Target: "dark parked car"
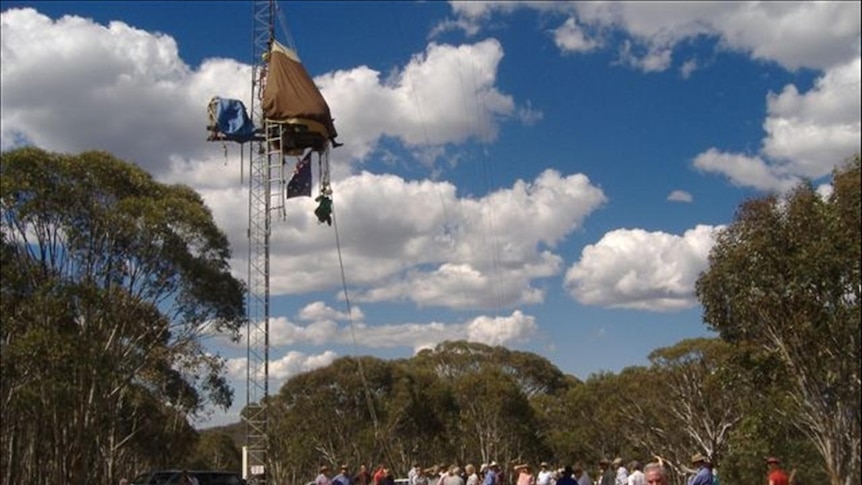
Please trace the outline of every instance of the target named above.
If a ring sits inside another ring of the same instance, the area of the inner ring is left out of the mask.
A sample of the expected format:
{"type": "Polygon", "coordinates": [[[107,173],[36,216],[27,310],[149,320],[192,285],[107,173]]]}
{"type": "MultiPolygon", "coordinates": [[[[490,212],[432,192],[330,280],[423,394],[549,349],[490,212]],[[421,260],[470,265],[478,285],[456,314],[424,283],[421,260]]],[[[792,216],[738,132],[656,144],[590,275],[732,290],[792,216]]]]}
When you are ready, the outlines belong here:
{"type": "MultiPolygon", "coordinates": [[[[189,475],[194,476],[200,485],[247,485],[238,472],[199,470],[188,470],[189,475]]],[[[161,470],[142,474],[132,480],[131,485],[171,485],[178,484],[183,470],[161,470]]]]}

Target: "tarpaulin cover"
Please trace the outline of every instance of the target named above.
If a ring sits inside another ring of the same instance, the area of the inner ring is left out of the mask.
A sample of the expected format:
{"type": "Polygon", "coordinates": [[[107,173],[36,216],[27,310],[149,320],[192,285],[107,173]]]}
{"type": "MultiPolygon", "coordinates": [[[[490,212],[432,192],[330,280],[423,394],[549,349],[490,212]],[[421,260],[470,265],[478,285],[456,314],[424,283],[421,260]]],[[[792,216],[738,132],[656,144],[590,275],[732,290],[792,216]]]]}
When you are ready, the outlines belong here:
{"type": "Polygon", "coordinates": [[[233,99],[228,99],[216,97],[210,102],[215,104],[215,122],[218,130],[226,139],[239,142],[246,142],[253,138],[255,129],[253,123],[247,113],[245,106],[241,101],[233,99]]]}
{"type": "Polygon", "coordinates": [[[268,70],[263,93],[262,108],[265,118],[280,121],[288,121],[292,119],[302,119],[311,120],[323,125],[327,132],[326,138],[331,139],[337,136],[329,108],[321,93],[301,63],[296,52],[273,40],[268,59],[268,70]]]}

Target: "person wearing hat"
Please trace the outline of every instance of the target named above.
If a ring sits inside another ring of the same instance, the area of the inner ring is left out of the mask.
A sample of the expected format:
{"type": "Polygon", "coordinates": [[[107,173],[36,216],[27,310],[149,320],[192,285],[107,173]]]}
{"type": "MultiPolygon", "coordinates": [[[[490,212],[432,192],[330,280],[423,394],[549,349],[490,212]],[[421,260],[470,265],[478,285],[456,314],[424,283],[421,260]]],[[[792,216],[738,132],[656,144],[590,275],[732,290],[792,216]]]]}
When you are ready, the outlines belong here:
{"type": "Polygon", "coordinates": [[[709,467],[707,466],[708,460],[705,456],[699,453],[697,453],[691,457],[691,463],[698,468],[696,473],[688,483],[688,485],[712,485],[712,473],[709,467]]]}
{"type": "Polygon", "coordinates": [[[315,485],[332,485],[331,479],[329,477],[329,468],[325,465],[319,466],[319,473],[315,480],[315,485]]]}
{"type": "Polygon", "coordinates": [[[599,461],[599,470],[597,478],[599,485],[615,485],[615,473],[611,469],[610,464],[611,464],[610,460],[604,458],[599,461]]]}
{"type": "Polygon", "coordinates": [[[536,485],[554,485],[554,474],[550,467],[548,463],[544,461],[540,463],[540,470],[536,477],[536,485]]]}
{"type": "Polygon", "coordinates": [[[770,457],[766,460],[769,470],[767,478],[768,482],[768,485],[789,485],[789,480],[788,475],[780,468],[780,460],[775,457],[770,457]]]}
{"type": "Polygon", "coordinates": [[[498,485],[498,481],[499,465],[494,461],[488,464],[488,465],[483,482],[483,485],[498,485]]]}
{"type": "Polygon", "coordinates": [[[353,485],[353,481],[349,472],[349,468],[347,464],[342,464],[340,468],[339,474],[335,476],[332,480],[332,485],[353,485]]]}
{"type": "Polygon", "coordinates": [[[535,485],[535,479],[528,464],[515,465],[514,469],[518,474],[517,481],[517,485],[535,485]]]}

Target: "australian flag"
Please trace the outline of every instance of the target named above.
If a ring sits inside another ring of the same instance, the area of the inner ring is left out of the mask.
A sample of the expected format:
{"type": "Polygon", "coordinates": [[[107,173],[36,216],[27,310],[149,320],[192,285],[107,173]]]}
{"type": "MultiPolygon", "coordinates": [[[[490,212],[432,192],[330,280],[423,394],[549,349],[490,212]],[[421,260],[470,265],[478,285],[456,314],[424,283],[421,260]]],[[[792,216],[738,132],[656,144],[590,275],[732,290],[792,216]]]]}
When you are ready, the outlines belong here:
{"type": "Polygon", "coordinates": [[[312,181],[311,158],[313,151],[309,151],[307,155],[297,162],[294,172],[287,186],[286,199],[301,196],[311,196],[312,188],[312,181]]]}

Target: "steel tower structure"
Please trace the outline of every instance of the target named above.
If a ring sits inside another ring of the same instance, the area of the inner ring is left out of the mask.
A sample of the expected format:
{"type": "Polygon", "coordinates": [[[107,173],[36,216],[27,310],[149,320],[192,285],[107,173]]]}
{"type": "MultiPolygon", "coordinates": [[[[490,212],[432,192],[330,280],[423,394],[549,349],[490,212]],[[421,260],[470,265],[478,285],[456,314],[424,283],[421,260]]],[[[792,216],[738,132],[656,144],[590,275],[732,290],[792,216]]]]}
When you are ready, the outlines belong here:
{"type": "Polygon", "coordinates": [[[250,143],[248,235],[249,240],[247,309],[248,313],[247,348],[247,403],[244,418],[246,425],[246,446],[248,470],[255,474],[265,473],[262,484],[269,481],[268,446],[269,346],[270,294],[270,240],[273,211],[279,208],[282,200],[280,196],[284,179],[283,157],[281,151],[271,151],[269,142],[271,131],[263,114],[261,103],[266,64],[264,57],[274,36],[275,0],[255,0],[253,4],[254,14],[251,85],[251,115],[255,126],[264,127],[264,139],[250,143]]]}

